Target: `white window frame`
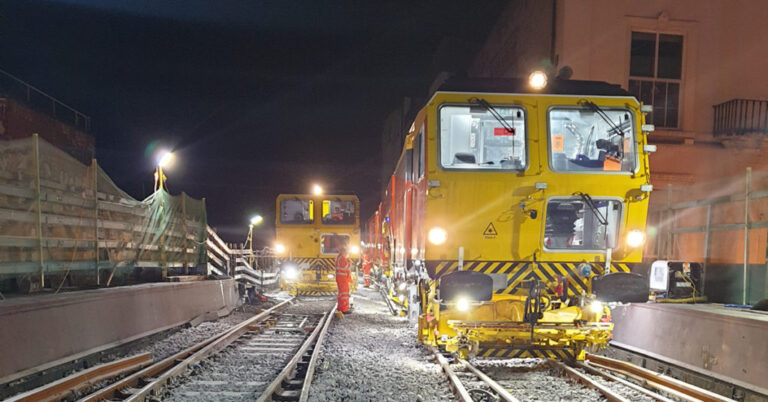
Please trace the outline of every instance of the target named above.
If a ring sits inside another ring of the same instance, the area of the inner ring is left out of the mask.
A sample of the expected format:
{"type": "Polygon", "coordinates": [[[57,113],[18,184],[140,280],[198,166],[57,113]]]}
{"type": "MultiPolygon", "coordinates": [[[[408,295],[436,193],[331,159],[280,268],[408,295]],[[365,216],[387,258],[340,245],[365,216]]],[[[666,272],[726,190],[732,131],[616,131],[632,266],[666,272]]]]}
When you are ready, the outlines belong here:
{"type": "MultiPolygon", "coordinates": [[[[553,165],[552,138],[552,128],[550,122],[550,116],[553,109],[577,109],[584,108],[587,106],[571,105],[553,105],[548,108],[546,114],[546,124],[547,148],[548,162],[550,171],[556,174],[591,174],[614,175],[621,175],[630,176],[635,174],[639,171],[640,161],[640,153],[637,146],[639,134],[637,131],[637,117],[635,113],[631,108],[627,107],[602,106],[596,103],[598,107],[604,110],[625,110],[630,114],[632,121],[631,129],[633,137],[631,143],[632,151],[634,154],[634,169],[630,171],[578,170],[556,170],[553,165]]],[[[599,97],[594,99],[599,101],[599,97]]]]}
{"type": "MultiPolygon", "coordinates": [[[[685,34],[678,32],[672,32],[634,28],[630,30],[629,39],[629,49],[627,63],[627,72],[628,76],[627,85],[629,89],[629,81],[639,81],[651,83],[652,85],[658,82],[662,82],[666,84],[673,83],[678,83],[677,126],[656,126],[666,130],[682,130],[682,120],[683,116],[682,112],[683,100],[683,83],[685,75],[685,61],[686,49],[688,45],[688,39],[685,34]],[[653,77],[642,77],[630,75],[632,36],[633,33],[638,33],[655,34],[655,39],[653,77]],[[659,41],[660,35],[673,35],[682,37],[683,44],[683,48],[681,52],[681,70],[679,79],[658,78],[658,69],[659,59],[658,55],[659,49],[659,41]]],[[[656,107],[654,99],[652,106],[656,107]]],[[[650,124],[654,119],[648,119],[650,124]]],[[[667,114],[666,104],[664,110],[667,114]]]]}
{"type": "MultiPolygon", "coordinates": [[[[546,233],[546,220],[550,201],[581,201],[581,197],[571,196],[553,196],[546,198],[544,206],[540,241],[541,241],[542,248],[545,252],[552,253],[579,254],[604,254],[608,248],[602,249],[585,249],[563,248],[548,248],[545,243],[546,233]]],[[[616,247],[611,250],[615,250],[619,248],[622,236],[622,229],[624,225],[627,212],[627,204],[621,197],[601,196],[591,196],[594,201],[614,201],[620,203],[621,210],[617,219],[616,238],[616,247]]]]}
{"type": "Polygon", "coordinates": [[[437,157],[437,165],[441,170],[449,172],[473,172],[502,173],[515,173],[526,172],[530,166],[529,126],[528,109],[522,103],[506,103],[502,104],[494,103],[490,105],[495,108],[517,108],[521,109],[523,113],[524,135],[524,153],[526,162],[521,169],[503,169],[475,168],[467,169],[444,166],[442,162],[442,132],[441,117],[442,109],[446,107],[474,107],[478,105],[467,103],[442,103],[437,109],[436,117],[437,123],[437,147],[436,151],[437,157]]]}

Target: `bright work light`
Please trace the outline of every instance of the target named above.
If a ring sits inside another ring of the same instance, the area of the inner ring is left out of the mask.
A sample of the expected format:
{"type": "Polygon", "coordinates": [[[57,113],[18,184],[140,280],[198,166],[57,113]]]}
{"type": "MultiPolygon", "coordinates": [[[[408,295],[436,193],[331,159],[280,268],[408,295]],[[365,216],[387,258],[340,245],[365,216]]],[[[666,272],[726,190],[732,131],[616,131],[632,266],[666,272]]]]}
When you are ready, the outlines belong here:
{"type": "Polygon", "coordinates": [[[158,167],[163,168],[167,167],[172,161],[173,159],[173,153],[166,151],[162,153],[161,153],[159,158],[158,159],[158,167]]]}
{"type": "Polygon", "coordinates": [[[465,298],[460,298],[457,302],[456,306],[458,310],[463,312],[469,310],[469,301],[465,298]]]}
{"type": "Polygon", "coordinates": [[[292,265],[286,265],[283,270],[283,275],[285,279],[289,280],[296,279],[298,276],[298,271],[296,267],[292,265]]]}
{"type": "Polygon", "coordinates": [[[627,241],[627,245],[634,248],[639,247],[643,245],[645,241],[645,234],[641,231],[637,230],[633,230],[628,233],[626,241],[627,241]]]}
{"type": "Polygon", "coordinates": [[[547,77],[545,73],[541,71],[533,71],[529,76],[529,85],[534,89],[539,90],[545,87],[547,83],[547,77]]]}
{"type": "Polygon", "coordinates": [[[444,243],[447,239],[447,234],[445,230],[439,227],[433,227],[428,233],[428,238],[429,242],[435,245],[440,245],[444,243]]]}

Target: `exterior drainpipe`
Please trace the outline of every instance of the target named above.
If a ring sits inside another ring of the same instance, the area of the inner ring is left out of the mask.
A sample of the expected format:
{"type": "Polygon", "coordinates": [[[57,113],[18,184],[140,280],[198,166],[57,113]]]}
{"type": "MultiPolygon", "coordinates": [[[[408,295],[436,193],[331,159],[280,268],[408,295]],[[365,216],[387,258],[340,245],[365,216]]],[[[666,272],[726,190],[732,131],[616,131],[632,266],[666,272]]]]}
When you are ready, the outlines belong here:
{"type": "Polygon", "coordinates": [[[557,8],[557,0],[552,0],[552,15],[551,30],[550,59],[553,67],[553,69],[557,62],[555,49],[556,35],[557,8]]]}

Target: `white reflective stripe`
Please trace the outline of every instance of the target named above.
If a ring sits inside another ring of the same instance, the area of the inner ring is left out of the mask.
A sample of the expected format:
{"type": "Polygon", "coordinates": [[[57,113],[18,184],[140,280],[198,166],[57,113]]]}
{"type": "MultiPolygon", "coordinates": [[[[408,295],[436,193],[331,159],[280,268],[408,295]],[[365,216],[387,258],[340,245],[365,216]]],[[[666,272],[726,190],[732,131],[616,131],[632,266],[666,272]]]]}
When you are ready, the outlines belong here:
{"type": "Polygon", "coordinates": [[[342,277],[347,277],[351,275],[348,273],[338,273],[337,271],[336,275],[337,277],[341,276],[342,277]]]}

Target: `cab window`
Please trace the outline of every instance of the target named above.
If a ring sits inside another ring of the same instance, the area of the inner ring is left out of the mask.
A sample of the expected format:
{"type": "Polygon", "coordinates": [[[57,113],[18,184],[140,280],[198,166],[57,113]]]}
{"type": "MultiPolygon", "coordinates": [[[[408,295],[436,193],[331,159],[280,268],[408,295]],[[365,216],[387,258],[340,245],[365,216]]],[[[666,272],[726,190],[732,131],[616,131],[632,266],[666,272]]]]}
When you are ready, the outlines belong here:
{"type": "Polygon", "coordinates": [[[292,199],[283,199],[280,203],[280,223],[285,224],[312,224],[314,220],[314,203],[312,200],[292,199]]]}
{"type": "Polygon", "coordinates": [[[527,164],[525,115],[523,108],[511,106],[492,106],[492,110],[479,106],[459,106],[447,105],[440,108],[440,159],[442,167],[448,169],[479,170],[523,170],[527,164]]]}
{"type": "Polygon", "coordinates": [[[338,199],[334,200],[322,200],[322,223],[328,225],[354,225],[356,213],[355,209],[355,202],[352,200],[343,200],[338,199]]]}
{"type": "Polygon", "coordinates": [[[553,250],[604,250],[609,247],[615,248],[622,205],[620,201],[612,200],[585,198],[578,199],[561,199],[549,200],[546,209],[544,247],[553,250]]]}
{"type": "Polygon", "coordinates": [[[321,234],[321,254],[334,254],[338,253],[341,248],[349,244],[350,235],[330,234],[321,234]]]}
{"type": "Polygon", "coordinates": [[[635,139],[633,117],[629,109],[597,109],[586,107],[554,107],[549,112],[549,141],[551,168],[557,172],[634,172],[636,163],[635,139]]]}

